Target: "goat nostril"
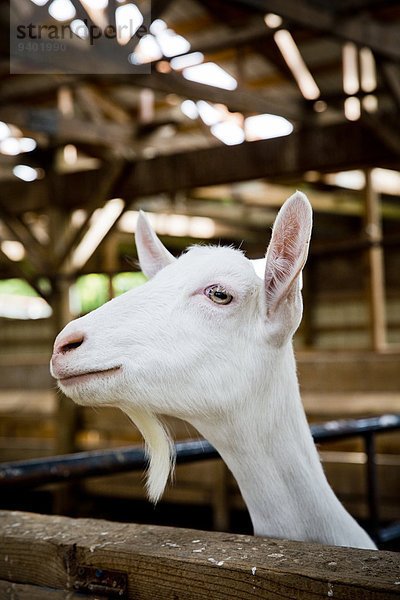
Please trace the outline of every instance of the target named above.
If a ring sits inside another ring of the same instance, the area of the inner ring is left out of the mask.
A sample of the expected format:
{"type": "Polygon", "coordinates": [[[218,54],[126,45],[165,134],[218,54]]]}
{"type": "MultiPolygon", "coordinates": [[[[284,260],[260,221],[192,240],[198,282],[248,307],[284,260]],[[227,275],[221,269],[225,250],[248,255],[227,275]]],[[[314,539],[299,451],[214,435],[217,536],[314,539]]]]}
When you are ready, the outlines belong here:
{"type": "Polygon", "coordinates": [[[68,352],[78,347],[82,344],[83,340],[83,339],[79,341],[66,344],[65,345],[61,347],[61,352],[64,353],[68,352]]]}
{"type": "Polygon", "coordinates": [[[60,346],[59,344],[58,352],[62,354],[65,354],[81,346],[85,339],[83,335],[77,335],[72,337],[70,337],[65,340],[65,344],[61,342],[60,346]]]}

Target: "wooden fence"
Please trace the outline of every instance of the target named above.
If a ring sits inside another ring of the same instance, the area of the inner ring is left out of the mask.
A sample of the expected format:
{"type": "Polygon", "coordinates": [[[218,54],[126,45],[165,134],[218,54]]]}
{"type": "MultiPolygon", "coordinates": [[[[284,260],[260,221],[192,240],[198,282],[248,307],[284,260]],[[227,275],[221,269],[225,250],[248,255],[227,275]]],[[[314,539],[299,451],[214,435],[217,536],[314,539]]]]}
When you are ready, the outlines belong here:
{"type": "Polygon", "coordinates": [[[19,512],[0,511],[0,598],[14,600],[66,600],[119,598],[123,600],[248,600],[252,599],[279,600],[283,598],[315,600],[321,598],[339,600],[388,600],[400,596],[400,559],[397,553],[351,549],[233,534],[110,522],[91,519],[76,519],[19,512]]]}

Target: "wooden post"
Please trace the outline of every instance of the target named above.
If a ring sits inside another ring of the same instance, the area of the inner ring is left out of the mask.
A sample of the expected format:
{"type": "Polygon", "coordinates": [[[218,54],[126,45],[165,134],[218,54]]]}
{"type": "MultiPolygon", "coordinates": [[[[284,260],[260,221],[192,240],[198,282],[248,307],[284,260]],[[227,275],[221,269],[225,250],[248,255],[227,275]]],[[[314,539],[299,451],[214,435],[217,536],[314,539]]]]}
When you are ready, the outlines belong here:
{"type": "MultiPolygon", "coordinates": [[[[56,421],[56,432],[57,430],[55,451],[58,455],[72,452],[76,450],[76,445],[75,441],[78,417],[79,407],[62,393],[58,389],[57,394],[58,403],[56,421]]],[[[69,281],[62,278],[52,278],[52,289],[51,304],[53,312],[54,338],[72,318],[69,308],[69,281]]]]}
{"type": "MultiPolygon", "coordinates": [[[[76,449],[75,442],[76,427],[78,412],[78,407],[58,390],[57,395],[58,402],[56,431],[57,429],[56,447],[55,449],[56,453],[61,454],[72,452],[76,449]]],[[[53,311],[53,316],[54,338],[72,318],[69,307],[69,291],[70,281],[60,273],[53,273],[51,279],[52,289],[51,296],[49,300],[53,311]]],[[[53,205],[49,211],[50,228],[49,226],[51,252],[54,260],[57,255],[56,249],[59,245],[61,240],[65,238],[65,232],[68,226],[69,221],[68,216],[62,209],[53,205]]]]}
{"type": "Polygon", "coordinates": [[[381,351],[385,349],[386,345],[386,317],[385,294],[384,253],[381,243],[382,241],[382,228],[379,195],[374,189],[373,185],[371,169],[365,170],[365,234],[369,242],[369,246],[367,250],[367,262],[368,274],[367,272],[368,297],[370,316],[370,341],[372,349],[376,351],[381,351]]]}
{"type": "Polygon", "coordinates": [[[108,301],[114,297],[113,278],[113,274],[117,272],[118,268],[118,250],[117,239],[115,235],[111,235],[106,238],[103,244],[102,248],[103,262],[104,269],[108,274],[108,301]]]}
{"type": "Polygon", "coordinates": [[[229,485],[229,472],[227,467],[224,462],[221,460],[215,462],[215,484],[212,497],[213,517],[213,526],[216,531],[229,531],[230,527],[229,485]]]}

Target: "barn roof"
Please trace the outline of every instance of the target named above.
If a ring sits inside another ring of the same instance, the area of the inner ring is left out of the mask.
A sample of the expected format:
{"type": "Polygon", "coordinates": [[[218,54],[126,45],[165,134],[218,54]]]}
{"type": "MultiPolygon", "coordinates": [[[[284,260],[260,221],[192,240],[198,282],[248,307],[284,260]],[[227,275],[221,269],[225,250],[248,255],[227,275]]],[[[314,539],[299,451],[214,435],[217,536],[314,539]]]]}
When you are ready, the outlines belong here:
{"type": "MultiPolygon", "coordinates": [[[[17,61],[1,62],[0,97],[0,121],[9,125],[11,138],[35,139],[36,147],[28,152],[0,150],[0,213],[3,231],[28,244],[36,258],[37,273],[58,270],[88,228],[93,212],[115,196],[124,200],[123,212],[139,206],[158,212],[215,217],[222,223],[257,232],[257,225],[264,228],[269,206],[278,204],[271,184],[282,185],[305,181],[316,190],[331,189],[325,173],[374,167],[398,168],[400,145],[398,118],[400,103],[400,3],[389,0],[339,0],[333,3],[326,0],[156,0],[137,3],[147,28],[145,34],[157,42],[161,53],[144,63],[145,72],[134,70],[141,42],[134,36],[125,46],[112,39],[100,48],[103,65],[91,63],[90,55],[80,47],[71,46],[58,72],[46,72],[33,48],[17,61]],[[197,81],[176,62],[176,51],[168,52],[153,24],[182,43],[179,56],[193,61],[193,53],[201,53],[200,65],[214,64],[224,70],[214,82],[207,71],[208,85],[197,81]],[[268,113],[287,119],[293,127],[293,134],[269,139],[263,130],[250,132],[248,118],[268,113]],[[252,181],[268,182],[272,200],[253,200],[265,211],[252,213],[247,196],[252,193],[241,182],[252,181]],[[39,226],[45,220],[59,223],[51,261],[39,226]],[[355,62],[358,78],[353,91],[343,84],[345,60],[355,62]],[[85,209],[83,221],[73,234],[60,234],[67,228],[73,211],[85,209]],[[17,165],[33,168],[33,181],[24,181],[17,165]],[[225,74],[234,80],[233,89],[220,88],[225,74]],[[311,87],[300,80],[303,66],[311,87]],[[292,61],[284,52],[292,44],[292,61]],[[231,144],[232,130],[240,143],[231,144]],[[213,112],[209,121],[201,108],[213,112]],[[221,141],[221,132],[228,132],[228,140],[221,141]]],[[[14,0],[11,14],[15,21],[35,18],[49,26],[58,22],[49,12],[52,1],[14,0]]],[[[90,2],[67,0],[75,8],[74,18],[95,25],[99,16],[90,9],[90,2]]],[[[132,4],[127,0],[109,0],[103,14],[110,24],[115,25],[115,9],[132,4]]],[[[5,22],[8,16],[4,5],[0,8],[5,22]]]]}

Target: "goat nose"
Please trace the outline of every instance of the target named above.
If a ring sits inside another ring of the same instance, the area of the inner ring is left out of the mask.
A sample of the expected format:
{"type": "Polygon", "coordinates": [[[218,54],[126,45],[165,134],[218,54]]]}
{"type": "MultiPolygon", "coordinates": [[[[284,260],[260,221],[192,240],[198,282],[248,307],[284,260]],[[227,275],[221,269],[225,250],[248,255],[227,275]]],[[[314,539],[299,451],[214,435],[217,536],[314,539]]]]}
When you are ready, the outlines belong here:
{"type": "Polygon", "coordinates": [[[64,336],[60,339],[56,339],[54,350],[54,355],[59,354],[65,354],[81,346],[85,339],[85,335],[79,332],[74,332],[74,333],[64,336]]]}

